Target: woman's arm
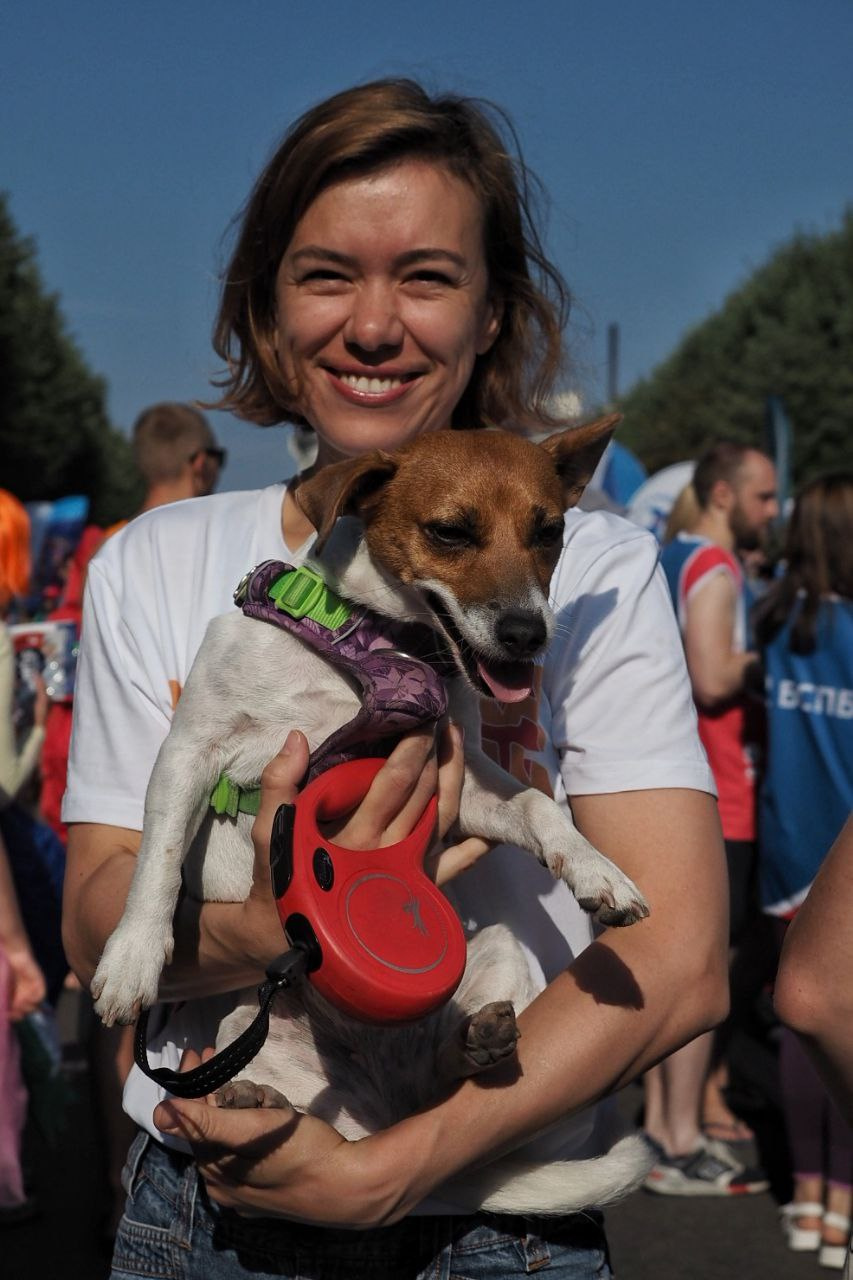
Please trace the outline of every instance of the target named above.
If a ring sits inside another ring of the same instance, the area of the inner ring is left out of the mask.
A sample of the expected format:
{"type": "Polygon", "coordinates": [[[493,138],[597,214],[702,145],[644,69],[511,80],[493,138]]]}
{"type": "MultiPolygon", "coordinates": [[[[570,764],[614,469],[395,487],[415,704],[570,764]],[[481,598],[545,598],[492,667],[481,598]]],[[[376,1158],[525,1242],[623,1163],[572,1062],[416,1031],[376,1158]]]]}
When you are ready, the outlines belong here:
{"type": "Polygon", "coordinates": [[[853,986],[849,980],[853,969],[853,818],[851,814],[827,856],[806,899],[787,932],[773,999],[780,1018],[801,1036],[829,1088],[849,1122],[853,1125],[853,986]]]}
{"type": "Polygon", "coordinates": [[[219,1203],[318,1222],[354,1226],[384,1225],[400,1219],[440,1184],[468,1166],[486,1162],[621,1085],[725,1016],[727,1001],[727,944],[725,867],[715,802],[704,792],[674,789],[575,797],[572,804],[579,828],[641,886],[652,907],[650,918],[628,929],[606,931],[524,1011],[520,1018],[519,1074],[465,1082],[447,1099],[377,1135],[350,1144],[322,1122],[290,1112],[230,1112],[199,1102],[171,1100],[154,1113],[157,1125],[192,1142],[211,1194],[219,1203]]]}

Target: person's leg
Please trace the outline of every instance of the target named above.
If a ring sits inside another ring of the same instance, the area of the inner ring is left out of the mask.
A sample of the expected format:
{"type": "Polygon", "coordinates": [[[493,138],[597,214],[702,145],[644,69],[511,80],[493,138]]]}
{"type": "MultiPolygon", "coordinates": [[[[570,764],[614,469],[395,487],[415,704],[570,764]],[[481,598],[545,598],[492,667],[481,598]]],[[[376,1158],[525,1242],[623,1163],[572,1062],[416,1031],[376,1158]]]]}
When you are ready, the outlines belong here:
{"type": "Polygon", "coordinates": [[[705,1033],[671,1055],[646,1074],[644,1081],[646,1092],[646,1113],[644,1128],[651,1138],[660,1145],[667,1154],[673,1156],[684,1155],[694,1150],[701,1143],[700,1110],[713,1044],[713,1033],[705,1033]]]}
{"type": "Polygon", "coordinates": [[[827,1184],[825,1205],[826,1209],[822,1232],[823,1252],[825,1257],[829,1256],[826,1246],[830,1249],[837,1265],[842,1261],[850,1236],[850,1222],[853,1209],[853,1133],[834,1103],[827,1095],[826,1123],[827,1127],[827,1143],[826,1172],[827,1184]]]}
{"type": "MultiPolygon", "coordinates": [[[[779,1074],[783,1113],[791,1153],[794,1187],[792,1206],[818,1206],[824,1202],[824,1149],[823,1134],[825,1099],[823,1088],[811,1063],[796,1036],[788,1028],[782,1028],[780,1041],[779,1074]]],[[[822,1216],[813,1212],[789,1214],[788,1220],[795,1229],[810,1235],[821,1232],[822,1216]]]]}

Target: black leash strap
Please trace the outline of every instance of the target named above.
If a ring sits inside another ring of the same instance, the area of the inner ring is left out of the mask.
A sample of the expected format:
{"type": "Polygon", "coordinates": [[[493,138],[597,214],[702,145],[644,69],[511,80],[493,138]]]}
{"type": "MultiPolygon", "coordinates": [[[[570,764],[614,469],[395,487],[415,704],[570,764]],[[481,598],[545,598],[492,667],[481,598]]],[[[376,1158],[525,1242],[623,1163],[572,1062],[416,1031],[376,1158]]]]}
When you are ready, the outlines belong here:
{"type": "Polygon", "coordinates": [[[147,1054],[147,1033],[149,1010],[144,1010],[137,1020],[134,1039],[134,1055],[137,1066],[150,1078],[160,1084],[175,1096],[183,1098],[198,1098],[214,1092],[228,1082],[257,1055],[268,1034],[271,1003],[276,995],[303,977],[309,968],[310,955],[307,947],[297,944],[271,964],[267,971],[267,980],[258,989],[259,1010],[253,1021],[232,1044],[206,1062],[187,1072],[178,1072],[164,1067],[150,1068],[147,1054]]]}

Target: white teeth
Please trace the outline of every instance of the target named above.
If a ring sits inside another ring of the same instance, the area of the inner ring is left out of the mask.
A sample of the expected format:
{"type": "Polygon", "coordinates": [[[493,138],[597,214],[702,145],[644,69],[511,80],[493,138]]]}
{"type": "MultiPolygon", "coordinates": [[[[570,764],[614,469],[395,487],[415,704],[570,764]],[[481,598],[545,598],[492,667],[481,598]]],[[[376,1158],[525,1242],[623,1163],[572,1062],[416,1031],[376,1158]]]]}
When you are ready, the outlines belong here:
{"type": "Polygon", "coordinates": [[[361,393],[372,394],[381,394],[397,388],[404,384],[405,378],[381,378],[342,374],[339,378],[344,384],[361,393]]]}

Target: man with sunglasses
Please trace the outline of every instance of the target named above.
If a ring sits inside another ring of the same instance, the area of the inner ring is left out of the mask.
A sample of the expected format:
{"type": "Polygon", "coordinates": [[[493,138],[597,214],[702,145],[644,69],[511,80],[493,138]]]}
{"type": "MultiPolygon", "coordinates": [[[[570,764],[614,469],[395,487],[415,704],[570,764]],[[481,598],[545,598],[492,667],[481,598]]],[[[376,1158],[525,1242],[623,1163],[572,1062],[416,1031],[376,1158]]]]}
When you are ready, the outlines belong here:
{"type": "Polygon", "coordinates": [[[134,424],[132,435],[132,447],[134,458],[146,484],[145,498],[138,514],[164,504],[185,498],[204,496],[213,492],[226,459],[226,451],[218,445],[206,417],[190,405],[172,402],[162,402],[143,410],[134,424]]]}

